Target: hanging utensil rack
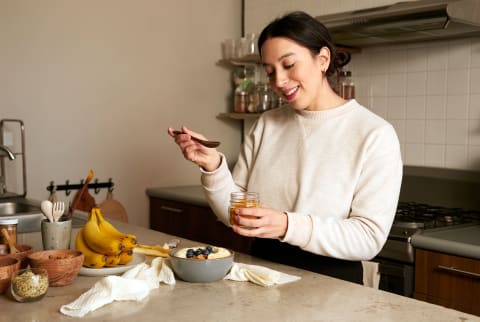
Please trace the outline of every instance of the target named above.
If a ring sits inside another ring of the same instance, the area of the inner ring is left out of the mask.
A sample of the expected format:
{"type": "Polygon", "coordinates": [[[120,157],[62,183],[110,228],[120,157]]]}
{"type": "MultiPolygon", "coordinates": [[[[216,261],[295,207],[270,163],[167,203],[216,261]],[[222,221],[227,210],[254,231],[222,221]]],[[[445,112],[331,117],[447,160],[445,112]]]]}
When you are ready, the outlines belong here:
{"type": "MultiPolygon", "coordinates": [[[[84,179],[82,179],[79,184],[71,184],[69,180],[66,180],[64,185],[56,185],[54,181],[50,181],[50,185],[45,188],[50,192],[61,191],[65,191],[66,196],[69,196],[72,190],[77,190],[81,189],[83,185],[84,179]]],[[[96,178],[93,183],[88,183],[88,189],[94,189],[94,193],[97,194],[101,191],[99,190],[107,187],[110,192],[114,190],[113,189],[114,184],[111,177],[107,182],[100,182],[96,178]]]]}

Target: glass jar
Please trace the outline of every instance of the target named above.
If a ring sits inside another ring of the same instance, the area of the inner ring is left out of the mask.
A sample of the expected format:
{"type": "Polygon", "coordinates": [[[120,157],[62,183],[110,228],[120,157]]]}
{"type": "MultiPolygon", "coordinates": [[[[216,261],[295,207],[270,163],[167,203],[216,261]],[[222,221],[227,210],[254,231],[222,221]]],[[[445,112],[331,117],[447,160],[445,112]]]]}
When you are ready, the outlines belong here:
{"type": "MultiPolygon", "coordinates": [[[[8,233],[10,241],[15,244],[17,243],[17,231],[18,219],[4,219],[0,220],[0,231],[5,228],[8,233]]],[[[3,236],[0,232],[0,244],[7,244],[7,241],[3,236]]]]}
{"type": "Polygon", "coordinates": [[[234,112],[239,113],[244,113],[248,111],[249,103],[249,97],[252,90],[252,88],[251,81],[247,79],[242,82],[235,90],[234,99],[234,112]]]}
{"type": "Polygon", "coordinates": [[[258,94],[258,102],[256,110],[256,112],[263,112],[272,108],[273,108],[273,100],[274,96],[269,84],[267,83],[260,83],[256,85],[256,91],[258,94]]]}
{"type": "MultiPolygon", "coordinates": [[[[230,196],[229,217],[230,224],[233,225],[235,224],[234,216],[235,218],[235,209],[240,208],[255,208],[259,206],[259,193],[255,192],[232,192],[230,196]]],[[[246,218],[250,218],[252,219],[257,218],[252,216],[245,216],[246,218]]]]}
{"type": "Polygon", "coordinates": [[[355,98],[355,86],[353,80],[351,71],[344,71],[342,76],[340,91],[341,97],[345,99],[351,99],[355,98]]]}

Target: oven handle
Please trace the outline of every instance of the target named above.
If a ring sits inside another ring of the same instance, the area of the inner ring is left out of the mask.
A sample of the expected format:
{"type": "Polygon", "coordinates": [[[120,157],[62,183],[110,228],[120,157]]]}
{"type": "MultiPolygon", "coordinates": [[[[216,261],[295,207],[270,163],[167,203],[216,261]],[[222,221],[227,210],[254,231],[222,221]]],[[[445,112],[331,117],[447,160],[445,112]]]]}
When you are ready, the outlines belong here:
{"type": "Polygon", "coordinates": [[[467,271],[459,269],[453,267],[449,267],[441,265],[438,265],[437,268],[438,270],[447,272],[452,273],[454,273],[466,276],[472,278],[476,279],[480,279],[480,274],[478,273],[467,271]]]}

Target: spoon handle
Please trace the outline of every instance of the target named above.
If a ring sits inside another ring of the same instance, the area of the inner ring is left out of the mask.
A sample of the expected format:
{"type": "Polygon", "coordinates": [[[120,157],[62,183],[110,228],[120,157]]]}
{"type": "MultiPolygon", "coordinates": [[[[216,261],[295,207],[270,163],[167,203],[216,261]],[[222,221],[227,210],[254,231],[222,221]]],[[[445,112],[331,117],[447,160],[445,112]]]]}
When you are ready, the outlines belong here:
{"type": "MultiPolygon", "coordinates": [[[[211,148],[219,147],[220,143],[219,141],[215,141],[203,140],[194,136],[191,136],[191,139],[201,144],[206,147],[211,148]]],[[[183,134],[187,134],[187,133],[180,131],[175,130],[172,132],[176,135],[183,134]]]]}

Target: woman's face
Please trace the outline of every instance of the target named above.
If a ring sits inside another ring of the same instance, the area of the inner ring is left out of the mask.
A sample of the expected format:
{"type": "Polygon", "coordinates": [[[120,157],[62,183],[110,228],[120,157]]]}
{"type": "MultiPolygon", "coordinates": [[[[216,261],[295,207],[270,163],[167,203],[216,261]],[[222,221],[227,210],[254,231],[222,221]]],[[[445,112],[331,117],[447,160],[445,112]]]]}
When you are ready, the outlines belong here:
{"type": "Polygon", "coordinates": [[[262,62],[266,72],[269,77],[272,88],[287,101],[288,101],[293,108],[301,110],[305,109],[310,110],[319,110],[322,87],[328,83],[322,72],[327,69],[329,56],[326,60],[321,54],[312,57],[310,50],[287,38],[279,37],[274,37],[265,41],[261,49],[262,62]]]}

